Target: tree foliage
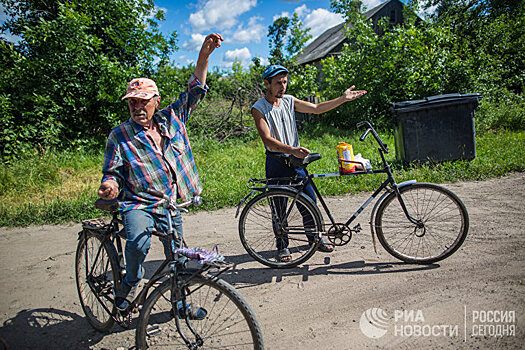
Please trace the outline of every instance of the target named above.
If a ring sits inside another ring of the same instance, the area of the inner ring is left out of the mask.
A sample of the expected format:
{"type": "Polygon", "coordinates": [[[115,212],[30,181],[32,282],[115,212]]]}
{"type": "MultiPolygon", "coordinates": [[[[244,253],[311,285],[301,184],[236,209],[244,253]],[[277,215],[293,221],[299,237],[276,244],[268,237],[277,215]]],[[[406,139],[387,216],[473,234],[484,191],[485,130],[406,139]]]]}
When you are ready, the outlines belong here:
{"type": "Polygon", "coordinates": [[[293,57],[302,51],[306,43],[312,36],[309,34],[310,28],[304,28],[302,22],[295,12],[292,17],[282,17],[278,18],[269,26],[268,33],[270,52],[269,59],[271,64],[280,64],[286,66],[294,65],[293,57]]]}
{"type": "Polygon", "coordinates": [[[91,143],[98,135],[104,137],[110,128],[127,116],[126,107],[120,100],[127,82],[134,76],[152,74],[156,68],[156,62],[161,65],[166,64],[170,52],[176,49],[176,32],[169,37],[162,36],[157,28],[159,21],[163,20],[163,12],[154,13],[153,0],[62,1],[0,0],[4,6],[9,18],[2,27],[2,31],[19,36],[20,40],[14,44],[2,39],[0,45],[2,56],[0,63],[4,75],[0,83],[0,109],[6,121],[7,127],[0,131],[0,151],[4,159],[12,159],[30,149],[43,150],[50,147],[80,146],[91,143]]]}
{"type": "MultiPolygon", "coordinates": [[[[410,1],[404,12],[405,24],[390,29],[386,20],[380,21],[383,35],[378,35],[373,31],[372,24],[361,15],[361,2],[354,0],[333,0],[332,5],[337,12],[344,14],[347,21],[347,35],[349,42],[340,55],[328,58],[323,62],[325,79],[322,85],[324,95],[332,98],[338,96],[351,84],[369,93],[357,101],[348,103],[329,114],[325,120],[336,125],[352,127],[358,120],[369,119],[387,127],[392,121],[391,102],[419,99],[438,94],[452,93],[481,92],[484,96],[484,100],[496,103],[502,99],[502,103],[507,107],[511,101],[523,101],[513,95],[522,95],[525,84],[524,62],[525,48],[524,4],[520,1],[490,0],[448,0],[410,1]],[[420,7],[427,8],[436,5],[437,12],[425,21],[419,20],[415,13],[420,7]]],[[[525,126],[522,117],[520,121],[506,124],[525,126]]]]}

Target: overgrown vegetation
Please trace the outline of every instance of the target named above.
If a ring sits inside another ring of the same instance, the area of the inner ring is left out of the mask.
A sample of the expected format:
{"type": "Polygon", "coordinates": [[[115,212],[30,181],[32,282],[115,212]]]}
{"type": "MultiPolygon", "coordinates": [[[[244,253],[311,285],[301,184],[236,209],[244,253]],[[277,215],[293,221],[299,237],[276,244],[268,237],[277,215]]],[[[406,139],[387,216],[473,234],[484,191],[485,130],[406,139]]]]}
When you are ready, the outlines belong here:
{"type": "MultiPolygon", "coordinates": [[[[110,129],[129,117],[125,105],[120,100],[126,82],[136,76],[149,76],[156,80],[161,90],[164,105],[178,97],[194,67],[175,68],[168,60],[169,53],[177,49],[176,32],[164,37],[157,29],[164,13],[154,11],[153,0],[62,1],[1,0],[10,18],[0,29],[22,37],[16,44],[0,38],[0,112],[4,121],[0,133],[0,225],[21,225],[70,221],[100,215],[92,206],[100,176],[103,145],[110,129]]],[[[319,73],[314,66],[297,66],[294,57],[302,48],[309,35],[296,16],[277,19],[269,29],[271,62],[284,64],[291,70],[289,92],[301,99],[313,94],[325,98],[338,97],[350,84],[369,92],[364,97],[325,114],[311,125],[306,125],[301,139],[303,145],[323,154],[324,158],[311,167],[314,172],[336,171],[333,147],[341,140],[357,144],[357,134],[353,131],[356,120],[370,120],[394,147],[390,132],[393,120],[391,103],[447,93],[479,92],[483,96],[476,111],[477,157],[472,161],[460,161],[406,168],[396,165],[400,180],[414,177],[421,181],[449,181],[486,178],[524,169],[523,151],[525,123],[525,2],[518,0],[412,0],[407,2],[404,25],[390,28],[386,19],[381,23],[384,35],[377,35],[362,15],[361,1],[353,0],[331,0],[332,8],[346,17],[349,43],[340,54],[323,61],[323,81],[318,80],[319,73]],[[419,9],[437,5],[435,14],[421,22],[415,15],[419,9]]],[[[235,204],[245,192],[245,182],[250,177],[263,176],[263,148],[251,121],[250,107],[265,92],[261,78],[264,67],[256,57],[248,69],[237,63],[230,72],[211,71],[208,76],[209,95],[190,120],[189,126],[198,167],[206,189],[206,210],[235,204]]],[[[327,195],[370,189],[380,180],[368,176],[322,181],[321,188],[327,195]]],[[[374,148],[359,144],[359,152],[374,159],[374,148]]]]}
{"type": "MultiPolygon", "coordinates": [[[[77,152],[49,152],[41,157],[32,157],[22,160],[12,167],[0,169],[0,226],[19,226],[76,221],[101,216],[105,214],[95,209],[93,205],[101,176],[102,153],[77,152]]],[[[223,142],[193,135],[193,149],[204,188],[204,205],[196,210],[211,210],[234,205],[249,192],[245,185],[250,177],[264,177],[264,150],[256,133],[241,140],[237,138],[223,142]]],[[[391,149],[387,159],[393,163],[396,177],[399,182],[411,179],[437,183],[471,180],[480,180],[517,171],[525,171],[525,152],[521,149],[525,141],[525,133],[502,129],[496,132],[491,131],[477,137],[477,157],[471,161],[462,160],[408,167],[404,167],[395,160],[393,135],[386,131],[380,132],[381,136],[391,149]]],[[[372,160],[374,167],[381,166],[375,145],[370,137],[366,142],[358,142],[360,133],[317,125],[306,129],[301,135],[302,144],[313,151],[321,153],[323,158],[308,168],[313,173],[338,172],[335,147],[341,140],[353,144],[355,151],[372,160]]],[[[381,175],[366,175],[319,179],[317,183],[322,193],[328,195],[337,195],[373,190],[385,177],[381,175]]]]}

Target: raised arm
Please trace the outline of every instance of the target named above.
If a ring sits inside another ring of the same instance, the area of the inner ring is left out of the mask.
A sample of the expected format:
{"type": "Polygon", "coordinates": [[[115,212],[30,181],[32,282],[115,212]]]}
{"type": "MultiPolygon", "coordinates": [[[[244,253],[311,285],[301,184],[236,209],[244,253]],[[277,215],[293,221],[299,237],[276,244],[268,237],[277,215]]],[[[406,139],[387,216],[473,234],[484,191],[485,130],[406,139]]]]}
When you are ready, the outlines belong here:
{"type": "Polygon", "coordinates": [[[294,147],[283,143],[276,139],[271,136],[271,133],[267,122],[263,115],[256,109],[252,107],[252,115],[254,119],[256,127],[264,145],[269,149],[273,151],[291,154],[299,158],[305,158],[310,152],[309,150],[303,147],[294,147]]]}
{"type": "Polygon", "coordinates": [[[202,84],[204,86],[206,81],[209,58],[210,54],[217,48],[221,46],[221,41],[225,40],[219,33],[213,33],[206,36],[199,54],[194,74],[197,78],[202,84]]]}
{"type": "Polygon", "coordinates": [[[364,90],[353,90],[356,86],[352,86],[344,92],[344,94],[337,98],[332,100],[323,102],[316,104],[305,101],[300,100],[294,97],[295,111],[305,113],[320,114],[331,110],[337,107],[346,102],[354,100],[362,96],[368,92],[364,90]]]}

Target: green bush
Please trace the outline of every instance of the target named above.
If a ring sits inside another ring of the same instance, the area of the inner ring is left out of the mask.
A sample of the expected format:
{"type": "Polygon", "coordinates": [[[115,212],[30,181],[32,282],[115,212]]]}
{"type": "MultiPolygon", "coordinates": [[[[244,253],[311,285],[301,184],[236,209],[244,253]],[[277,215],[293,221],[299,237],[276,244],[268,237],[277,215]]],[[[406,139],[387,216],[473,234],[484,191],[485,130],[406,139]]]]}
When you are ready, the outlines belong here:
{"type": "Polygon", "coordinates": [[[496,130],[502,128],[506,128],[512,130],[525,130],[525,98],[521,95],[516,95],[506,90],[502,89],[494,92],[485,98],[482,98],[480,105],[476,111],[476,128],[478,132],[487,132],[491,130],[496,130]]]}

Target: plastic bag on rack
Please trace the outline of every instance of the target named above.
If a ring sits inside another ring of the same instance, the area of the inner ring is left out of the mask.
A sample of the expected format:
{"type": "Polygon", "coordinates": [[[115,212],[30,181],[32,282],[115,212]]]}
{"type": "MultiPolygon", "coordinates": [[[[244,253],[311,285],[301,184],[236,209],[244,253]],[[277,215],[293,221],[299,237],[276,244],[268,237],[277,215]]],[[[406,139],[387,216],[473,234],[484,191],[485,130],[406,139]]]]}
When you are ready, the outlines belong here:
{"type": "Polygon", "coordinates": [[[369,159],[363,158],[361,154],[359,153],[356,155],[354,155],[354,161],[364,164],[365,169],[362,168],[364,167],[360,164],[356,164],[356,169],[359,170],[371,171],[372,169],[371,163],[369,159]]]}

